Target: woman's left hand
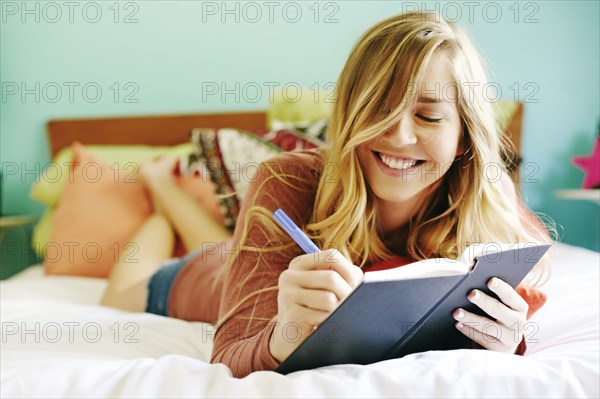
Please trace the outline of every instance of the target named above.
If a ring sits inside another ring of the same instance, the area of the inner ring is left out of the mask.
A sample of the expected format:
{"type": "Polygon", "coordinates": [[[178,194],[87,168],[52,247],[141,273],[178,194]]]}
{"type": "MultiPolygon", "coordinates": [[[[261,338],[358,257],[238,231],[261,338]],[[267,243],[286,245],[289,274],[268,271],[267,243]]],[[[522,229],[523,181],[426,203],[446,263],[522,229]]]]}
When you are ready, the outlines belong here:
{"type": "Polygon", "coordinates": [[[498,278],[493,278],[488,281],[488,288],[497,295],[500,301],[478,290],[472,290],[468,295],[468,299],[492,318],[483,317],[459,308],[453,312],[453,317],[457,320],[456,328],[468,337],[485,348],[491,350],[514,354],[522,339],[529,305],[510,285],[498,278]]]}

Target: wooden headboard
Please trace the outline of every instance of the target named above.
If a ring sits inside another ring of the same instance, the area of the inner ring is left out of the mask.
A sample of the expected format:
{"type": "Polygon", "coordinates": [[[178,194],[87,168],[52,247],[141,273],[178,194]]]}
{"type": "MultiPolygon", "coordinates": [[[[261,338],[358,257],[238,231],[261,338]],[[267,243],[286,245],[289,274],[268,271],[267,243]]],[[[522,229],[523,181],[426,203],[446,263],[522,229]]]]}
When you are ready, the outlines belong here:
{"type": "MultiPolygon", "coordinates": [[[[193,128],[200,127],[220,128],[231,127],[249,130],[254,130],[267,127],[266,111],[251,112],[177,115],[149,116],[108,118],[51,120],[47,125],[48,139],[52,156],[65,147],[70,146],[75,139],[83,144],[142,144],[154,146],[167,146],[179,144],[189,140],[189,133],[193,128]]],[[[506,132],[514,146],[516,153],[512,162],[519,163],[521,151],[521,135],[523,112],[523,103],[518,103],[507,125],[506,132]]],[[[519,175],[519,168],[515,168],[512,178],[515,183],[520,182],[519,175]]]]}
{"type": "Polygon", "coordinates": [[[156,146],[170,146],[189,141],[189,133],[193,128],[200,127],[220,128],[233,127],[248,130],[254,130],[266,127],[266,112],[217,113],[213,114],[173,115],[85,119],[50,120],[47,125],[48,140],[51,155],[55,156],[62,148],[70,146],[73,141],[78,141],[83,144],[138,144],[156,146]]]}

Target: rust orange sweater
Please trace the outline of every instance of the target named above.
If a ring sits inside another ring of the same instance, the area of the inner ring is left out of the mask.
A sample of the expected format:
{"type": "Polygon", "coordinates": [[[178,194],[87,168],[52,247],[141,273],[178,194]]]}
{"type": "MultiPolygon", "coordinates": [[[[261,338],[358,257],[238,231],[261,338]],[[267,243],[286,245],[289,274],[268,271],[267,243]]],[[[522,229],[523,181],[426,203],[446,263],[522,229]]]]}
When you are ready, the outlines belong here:
{"type": "MultiPolygon", "coordinates": [[[[245,216],[251,200],[272,212],[281,207],[301,227],[309,222],[315,198],[318,177],[329,169],[323,167],[319,149],[278,154],[269,164],[278,172],[298,177],[294,188],[276,179],[267,179],[272,174],[262,164],[246,195],[232,239],[222,243],[206,243],[204,252],[184,265],[174,281],[169,300],[169,315],[182,319],[215,323],[220,321],[215,334],[212,358],[212,363],[223,363],[229,366],[236,377],[242,377],[259,370],[273,370],[279,363],[270,355],[269,342],[274,326],[274,319],[277,314],[277,287],[279,275],[287,268],[291,258],[302,254],[302,250],[295,247],[290,251],[269,250],[261,254],[245,250],[240,253],[227,273],[221,274],[223,264],[232,253],[240,239],[246,221],[245,216]]],[[[266,233],[258,226],[249,226],[248,244],[260,248],[273,248],[266,233]]],[[[518,292],[530,303],[530,314],[542,306],[546,296],[538,290],[519,287],[518,292]]],[[[398,258],[374,265],[366,270],[389,268],[410,262],[405,258],[398,258]]],[[[524,352],[524,342],[517,353],[524,352]]]]}

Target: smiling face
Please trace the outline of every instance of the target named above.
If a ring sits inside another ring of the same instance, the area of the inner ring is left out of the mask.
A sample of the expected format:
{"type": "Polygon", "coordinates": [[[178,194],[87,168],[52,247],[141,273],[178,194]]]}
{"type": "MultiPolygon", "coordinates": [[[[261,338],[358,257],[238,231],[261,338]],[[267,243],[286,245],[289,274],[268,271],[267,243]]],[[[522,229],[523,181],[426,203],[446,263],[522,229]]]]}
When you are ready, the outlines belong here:
{"type": "Polygon", "coordinates": [[[462,153],[461,137],[462,133],[460,116],[456,105],[457,91],[450,70],[446,55],[442,53],[433,57],[425,73],[422,83],[418,85],[416,94],[417,100],[413,108],[407,110],[397,125],[373,139],[358,146],[357,153],[364,175],[373,194],[380,215],[385,215],[389,225],[396,225],[407,220],[410,215],[406,215],[408,209],[416,210],[417,205],[422,203],[429,188],[445,174],[457,155],[462,153]],[[398,220],[389,221],[390,217],[398,220]]]}

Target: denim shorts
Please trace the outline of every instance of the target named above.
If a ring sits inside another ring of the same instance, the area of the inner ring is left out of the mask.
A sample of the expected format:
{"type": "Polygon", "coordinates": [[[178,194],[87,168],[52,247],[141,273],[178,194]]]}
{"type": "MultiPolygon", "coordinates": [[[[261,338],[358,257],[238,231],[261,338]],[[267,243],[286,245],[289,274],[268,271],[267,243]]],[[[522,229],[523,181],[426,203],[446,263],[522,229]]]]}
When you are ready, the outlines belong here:
{"type": "Polygon", "coordinates": [[[168,316],[168,303],[171,287],[178,273],[185,264],[191,259],[203,252],[201,247],[180,258],[174,258],[166,260],[151,277],[148,284],[148,297],[146,307],[146,312],[164,316],[168,316]]]}

